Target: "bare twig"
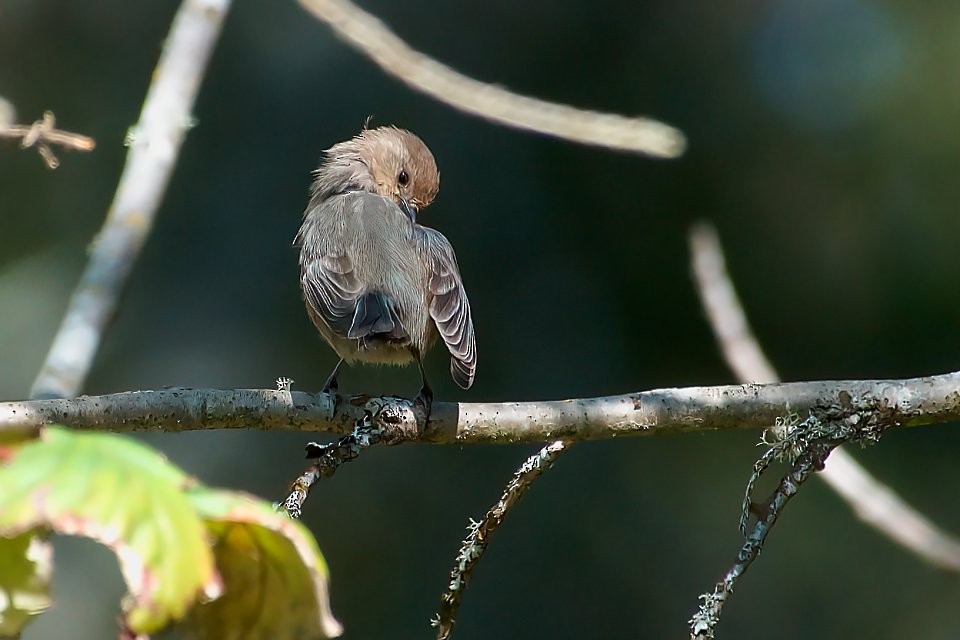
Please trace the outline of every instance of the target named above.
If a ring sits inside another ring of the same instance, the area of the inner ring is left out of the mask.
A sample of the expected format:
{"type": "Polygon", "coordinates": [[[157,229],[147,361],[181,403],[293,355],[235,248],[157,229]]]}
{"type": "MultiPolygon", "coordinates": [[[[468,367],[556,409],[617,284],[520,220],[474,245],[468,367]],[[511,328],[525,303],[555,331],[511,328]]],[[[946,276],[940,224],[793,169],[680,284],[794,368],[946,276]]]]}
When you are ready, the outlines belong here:
{"type": "Polygon", "coordinates": [[[669,158],[682,155],[686,144],[682,133],[674,128],[651,119],[588,111],[516,94],[497,86],[472,79],[411,48],[378,19],[347,0],[299,0],[302,5],[314,15],[329,24],[341,38],[365,54],[383,69],[411,87],[464,112],[506,125],[581,143],[669,158]]]}
{"type": "Polygon", "coordinates": [[[366,412],[390,411],[392,423],[384,425],[387,442],[500,444],[599,439],[627,436],[742,429],[765,429],[790,412],[801,415],[830,413],[840,418],[884,410],[891,425],[916,426],[960,421],[960,372],[900,380],[823,381],[664,389],[606,397],[537,402],[472,403],[434,403],[428,425],[410,409],[412,401],[390,397],[353,396],[334,403],[330,395],[262,390],[163,389],[64,399],[0,402],[0,431],[35,428],[53,422],[79,429],[130,431],[161,430],[168,432],[225,428],[285,429],[346,434],[366,412]]]}
{"type": "Polygon", "coordinates": [[[95,140],[90,137],[57,129],[54,113],[48,110],[43,114],[43,118],[30,125],[24,125],[12,124],[13,110],[9,102],[0,98],[0,138],[15,139],[21,139],[20,147],[24,149],[35,147],[49,169],[55,169],[59,166],[59,162],[49,145],[57,145],[69,150],[90,151],[95,148],[95,140]]]}
{"type": "MultiPolygon", "coordinates": [[[[820,477],[845,500],[861,519],[932,565],[951,571],[960,571],[960,541],[940,529],[885,485],[870,474],[844,449],[840,448],[832,453],[820,477]]],[[[777,382],[779,378],[753,334],[726,268],[721,244],[714,227],[701,223],[691,230],[690,237],[693,271],[704,308],[728,364],[742,382],[777,382]]]]}
{"type": "Polygon", "coordinates": [[[72,296],[65,316],[31,392],[31,397],[71,397],[79,393],[99,346],[103,331],[114,312],[120,293],[149,233],[162,196],[165,191],[186,131],[190,125],[190,112],[208,60],[229,5],[229,0],[184,0],[175,17],[143,106],[139,122],[131,131],[128,157],[108,216],[92,248],[89,262],[72,296]]]}
{"type": "Polygon", "coordinates": [[[567,441],[559,440],[547,445],[526,460],[514,474],[497,503],[490,508],[481,521],[470,521],[467,528],[469,532],[467,538],[463,542],[450,575],[450,580],[447,591],[442,595],[440,611],[432,621],[432,625],[437,628],[437,640],[445,640],[449,638],[456,620],[456,614],[475,567],[482,557],[488,545],[491,537],[506,516],[508,512],[523,496],[535,480],[555,462],[573,444],[567,441]]]}

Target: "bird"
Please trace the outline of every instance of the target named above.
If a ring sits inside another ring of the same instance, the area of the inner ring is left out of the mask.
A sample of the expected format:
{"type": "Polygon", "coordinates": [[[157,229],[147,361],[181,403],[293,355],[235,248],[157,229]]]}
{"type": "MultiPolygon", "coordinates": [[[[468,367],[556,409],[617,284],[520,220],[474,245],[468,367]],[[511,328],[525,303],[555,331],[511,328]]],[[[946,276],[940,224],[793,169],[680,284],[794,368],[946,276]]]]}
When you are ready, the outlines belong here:
{"type": "Polygon", "coordinates": [[[434,394],[424,371],[423,355],[439,336],[450,353],[450,375],[463,390],[471,387],[475,377],[477,358],[475,335],[470,306],[452,245],[440,231],[419,224],[417,216],[433,202],[439,190],[439,172],[433,155],[419,136],[391,125],[364,129],[357,135],[326,150],[319,168],[315,170],[310,198],[293,245],[299,247],[300,285],[308,316],[320,334],[340,358],[324,385],[324,391],[337,392],[337,375],[344,362],[402,365],[415,361],[420,369],[422,388],[414,400],[424,408],[428,420],[434,394]]]}

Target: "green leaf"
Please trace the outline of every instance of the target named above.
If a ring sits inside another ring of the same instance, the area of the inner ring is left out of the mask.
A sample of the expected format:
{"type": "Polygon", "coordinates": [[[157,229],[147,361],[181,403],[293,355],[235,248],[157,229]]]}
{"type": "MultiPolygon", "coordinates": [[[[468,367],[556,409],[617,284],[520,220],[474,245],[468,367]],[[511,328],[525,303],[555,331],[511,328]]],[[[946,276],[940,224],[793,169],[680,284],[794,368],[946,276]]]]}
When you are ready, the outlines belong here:
{"type": "Polygon", "coordinates": [[[114,550],[130,592],[124,603],[127,628],[136,633],[151,633],[184,616],[201,592],[213,598],[220,590],[205,527],[184,492],[194,481],[154,451],[130,439],[106,433],[80,433],[57,427],[46,427],[38,440],[27,442],[13,450],[6,465],[0,468],[0,535],[10,538],[39,527],[47,527],[60,534],[89,536],[114,550]]]}
{"type": "Polygon", "coordinates": [[[246,640],[300,640],[337,637],[343,629],[331,614],[328,597],[328,574],[326,565],[313,537],[305,527],[255,497],[197,487],[186,493],[214,538],[214,551],[224,587],[223,595],[215,601],[202,604],[195,608],[185,625],[188,635],[193,638],[242,638],[246,640]]]}
{"type": "Polygon", "coordinates": [[[15,637],[20,631],[33,617],[47,609],[50,604],[49,589],[52,566],[52,550],[49,544],[38,537],[34,531],[28,531],[12,538],[0,538],[0,637],[15,637]]]}

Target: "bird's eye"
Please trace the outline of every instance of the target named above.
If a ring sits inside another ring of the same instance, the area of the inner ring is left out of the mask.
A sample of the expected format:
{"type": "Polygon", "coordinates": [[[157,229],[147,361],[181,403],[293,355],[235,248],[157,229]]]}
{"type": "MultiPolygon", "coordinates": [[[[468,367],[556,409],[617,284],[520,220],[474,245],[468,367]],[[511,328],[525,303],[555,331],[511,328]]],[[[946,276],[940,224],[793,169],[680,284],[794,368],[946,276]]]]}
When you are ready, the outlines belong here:
{"type": "Polygon", "coordinates": [[[401,170],[398,176],[398,182],[400,186],[406,186],[409,181],[409,175],[405,170],[401,170]]]}

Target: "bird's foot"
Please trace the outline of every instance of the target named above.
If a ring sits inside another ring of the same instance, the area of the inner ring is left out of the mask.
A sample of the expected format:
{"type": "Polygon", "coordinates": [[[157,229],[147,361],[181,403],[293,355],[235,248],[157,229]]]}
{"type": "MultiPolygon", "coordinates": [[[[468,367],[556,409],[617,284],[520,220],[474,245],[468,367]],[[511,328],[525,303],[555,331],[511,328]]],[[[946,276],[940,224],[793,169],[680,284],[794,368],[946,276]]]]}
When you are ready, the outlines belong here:
{"type": "Polygon", "coordinates": [[[335,375],[331,375],[327,380],[324,385],[321,391],[324,393],[328,393],[334,395],[338,394],[338,383],[335,375]]]}
{"type": "Polygon", "coordinates": [[[424,386],[417,395],[414,400],[414,407],[415,409],[419,407],[424,413],[424,424],[428,423],[431,414],[433,398],[432,388],[424,386]]]}
{"type": "Polygon", "coordinates": [[[320,393],[326,394],[330,397],[333,405],[332,411],[334,416],[336,413],[338,408],[340,397],[338,385],[336,377],[336,371],[327,379],[320,393]]]}

